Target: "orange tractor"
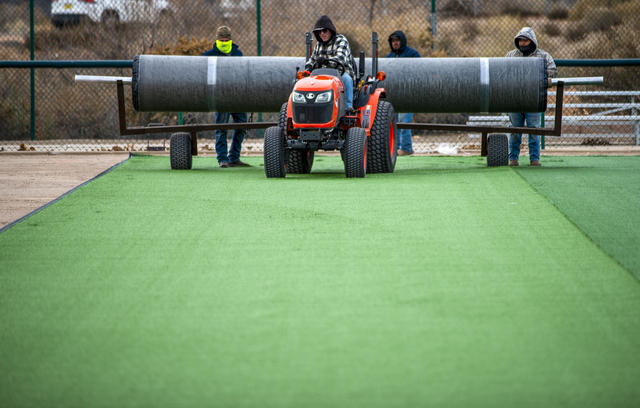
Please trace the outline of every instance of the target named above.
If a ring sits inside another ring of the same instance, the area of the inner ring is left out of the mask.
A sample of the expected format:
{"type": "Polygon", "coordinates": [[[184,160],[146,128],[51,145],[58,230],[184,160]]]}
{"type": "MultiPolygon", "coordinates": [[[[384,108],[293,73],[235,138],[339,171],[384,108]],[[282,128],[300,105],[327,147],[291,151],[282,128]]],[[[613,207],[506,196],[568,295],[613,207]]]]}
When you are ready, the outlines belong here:
{"type": "MultiPolygon", "coordinates": [[[[385,100],[385,90],[379,85],[385,78],[385,72],[377,72],[377,34],[373,33],[372,75],[364,76],[365,67],[364,52],[360,53],[359,66],[356,70],[353,110],[347,111],[345,105],[345,90],[337,68],[316,68],[311,71],[298,71],[292,92],[287,102],[283,104],[280,112],[279,125],[267,128],[264,135],[264,167],[267,178],[285,177],[287,173],[300,174],[310,173],[316,150],[340,151],[344,166],[346,177],[364,177],[366,173],[393,173],[397,157],[396,134],[396,116],[392,105],[385,100]]],[[[310,55],[311,35],[307,32],[307,59],[310,55]]]]}

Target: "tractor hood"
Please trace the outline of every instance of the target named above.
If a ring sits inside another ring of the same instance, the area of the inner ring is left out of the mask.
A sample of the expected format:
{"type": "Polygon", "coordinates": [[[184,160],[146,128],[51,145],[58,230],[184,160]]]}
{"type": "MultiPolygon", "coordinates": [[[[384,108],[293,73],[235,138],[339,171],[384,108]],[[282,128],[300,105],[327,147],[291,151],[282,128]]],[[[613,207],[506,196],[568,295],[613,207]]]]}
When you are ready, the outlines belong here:
{"type": "Polygon", "coordinates": [[[336,77],[324,75],[318,75],[320,76],[307,77],[300,80],[294,85],[294,90],[299,91],[319,91],[335,89],[341,84],[340,80],[336,77]]]}

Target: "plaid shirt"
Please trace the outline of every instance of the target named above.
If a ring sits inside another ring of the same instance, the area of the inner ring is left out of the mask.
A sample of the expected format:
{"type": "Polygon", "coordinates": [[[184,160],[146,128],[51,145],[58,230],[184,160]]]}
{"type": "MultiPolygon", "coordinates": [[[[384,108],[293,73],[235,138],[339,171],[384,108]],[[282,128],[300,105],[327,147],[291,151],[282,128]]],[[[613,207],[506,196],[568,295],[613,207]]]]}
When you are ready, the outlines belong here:
{"type": "Polygon", "coordinates": [[[347,73],[354,79],[354,70],[352,64],[352,57],[350,48],[347,38],[340,34],[337,34],[334,39],[326,44],[320,42],[316,42],[311,58],[305,66],[305,69],[310,70],[313,66],[318,58],[322,57],[328,60],[332,60],[340,62],[344,66],[347,73]]]}

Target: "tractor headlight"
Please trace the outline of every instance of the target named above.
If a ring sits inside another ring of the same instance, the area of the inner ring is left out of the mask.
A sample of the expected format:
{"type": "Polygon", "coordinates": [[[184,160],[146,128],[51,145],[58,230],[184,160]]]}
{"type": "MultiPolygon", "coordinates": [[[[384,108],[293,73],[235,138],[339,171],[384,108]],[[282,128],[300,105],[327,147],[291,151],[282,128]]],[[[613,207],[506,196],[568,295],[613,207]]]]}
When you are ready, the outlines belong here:
{"type": "Polygon", "coordinates": [[[332,91],[328,91],[318,94],[315,100],[315,103],[326,103],[330,101],[331,99],[331,95],[332,91]]]}
{"type": "Polygon", "coordinates": [[[303,93],[293,91],[293,102],[298,103],[306,103],[306,101],[305,97],[303,93]]]}

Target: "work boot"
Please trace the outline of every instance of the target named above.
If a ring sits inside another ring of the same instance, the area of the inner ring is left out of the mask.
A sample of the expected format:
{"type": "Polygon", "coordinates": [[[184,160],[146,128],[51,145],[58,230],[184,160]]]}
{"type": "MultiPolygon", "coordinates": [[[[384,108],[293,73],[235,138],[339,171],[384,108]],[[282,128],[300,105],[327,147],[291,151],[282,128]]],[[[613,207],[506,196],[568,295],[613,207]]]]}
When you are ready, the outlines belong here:
{"type": "Polygon", "coordinates": [[[411,152],[403,150],[398,150],[398,151],[397,155],[400,156],[408,156],[413,154],[413,152],[411,152]]]}
{"type": "Polygon", "coordinates": [[[219,167],[223,168],[227,168],[230,167],[229,162],[225,161],[221,161],[220,163],[219,161],[219,167]]]}
{"type": "Polygon", "coordinates": [[[509,162],[509,166],[514,167],[519,166],[519,164],[518,160],[510,160],[509,162]]]}
{"type": "Polygon", "coordinates": [[[541,164],[539,160],[534,160],[530,161],[530,166],[539,166],[537,167],[541,166],[541,164]]]}

